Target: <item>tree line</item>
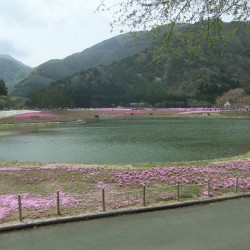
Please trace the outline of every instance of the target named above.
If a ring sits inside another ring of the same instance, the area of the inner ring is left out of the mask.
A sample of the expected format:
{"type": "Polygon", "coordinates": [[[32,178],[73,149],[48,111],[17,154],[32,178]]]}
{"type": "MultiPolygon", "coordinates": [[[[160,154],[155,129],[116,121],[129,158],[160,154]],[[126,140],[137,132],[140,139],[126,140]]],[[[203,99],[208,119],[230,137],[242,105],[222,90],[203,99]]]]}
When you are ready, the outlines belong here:
{"type": "Polygon", "coordinates": [[[0,109],[4,109],[4,108],[9,106],[9,101],[7,95],[8,95],[8,91],[4,81],[2,80],[0,80],[0,109]]]}
{"type": "Polygon", "coordinates": [[[221,96],[216,99],[216,105],[222,110],[232,110],[237,112],[241,110],[248,111],[250,111],[250,96],[246,94],[246,93],[243,89],[239,88],[235,88],[237,89],[232,89],[226,92],[221,96]]]}

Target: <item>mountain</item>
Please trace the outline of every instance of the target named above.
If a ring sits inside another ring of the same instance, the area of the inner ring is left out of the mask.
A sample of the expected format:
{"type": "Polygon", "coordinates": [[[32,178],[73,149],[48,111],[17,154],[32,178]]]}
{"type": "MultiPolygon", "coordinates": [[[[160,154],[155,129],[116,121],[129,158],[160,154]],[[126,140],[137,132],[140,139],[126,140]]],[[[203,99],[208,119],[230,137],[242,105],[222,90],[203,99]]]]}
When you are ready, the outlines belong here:
{"type": "Polygon", "coordinates": [[[50,83],[59,79],[62,79],[73,74],[96,66],[102,64],[107,65],[120,60],[127,57],[131,56],[144,50],[153,44],[152,40],[146,39],[146,32],[137,32],[133,34],[137,37],[136,41],[131,34],[126,34],[117,36],[113,38],[106,40],[83,51],[79,53],[74,54],[65,58],[61,60],[57,59],[51,60],[36,67],[29,76],[18,84],[15,88],[12,93],[14,95],[23,96],[27,96],[31,90],[36,89],[41,89],[49,85],[50,83]]]}
{"type": "Polygon", "coordinates": [[[220,44],[216,45],[219,53],[212,53],[206,44],[202,45],[201,49],[196,51],[189,55],[183,54],[169,53],[158,62],[153,61],[150,53],[145,50],[111,64],[97,66],[56,81],[43,91],[33,92],[30,96],[30,106],[51,107],[65,106],[84,107],[108,107],[120,105],[127,105],[130,103],[139,103],[143,102],[156,107],[207,105],[213,105],[215,99],[223,93],[231,89],[238,88],[243,88],[247,94],[250,94],[250,86],[249,82],[250,76],[250,32],[243,35],[235,34],[224,48],[222,54],[220,44]],[[57,104],[53,99],[56,93],[61,93],[57,95],[57,104]]]}
{"type": "Polygon", "coordinates": [[[30,73],[32,69],[32,68],[26,65],[19,61],[8,55],[0,54],[0,79],[4,80],[5,83],[9,90],[13,89],[14,86],[19,82],[27,77],[30,73]]]}

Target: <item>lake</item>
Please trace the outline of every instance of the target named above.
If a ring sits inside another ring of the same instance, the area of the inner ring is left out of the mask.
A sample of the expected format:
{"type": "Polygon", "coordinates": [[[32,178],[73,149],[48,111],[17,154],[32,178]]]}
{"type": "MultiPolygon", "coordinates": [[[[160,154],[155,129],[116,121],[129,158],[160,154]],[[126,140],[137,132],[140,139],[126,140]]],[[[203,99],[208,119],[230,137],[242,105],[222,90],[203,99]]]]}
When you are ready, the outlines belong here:
{"type": "Polygon", "coordinates": [[[13,131],[2,131],[0,138],[0,160],[11,160],[70,163],[112,164],[151,163],[158,163],[181,161],[213,159],[218,158],[235,156],[250,151],[250,119],[222,118],[211,118],[199,117],[195,118],[181,117],[172,118],[166,117],[152,117],[148,118],[138,117],[130,117],[121,119],[99,119],[81,125],[39,129],[25,129],[13,131]]]}

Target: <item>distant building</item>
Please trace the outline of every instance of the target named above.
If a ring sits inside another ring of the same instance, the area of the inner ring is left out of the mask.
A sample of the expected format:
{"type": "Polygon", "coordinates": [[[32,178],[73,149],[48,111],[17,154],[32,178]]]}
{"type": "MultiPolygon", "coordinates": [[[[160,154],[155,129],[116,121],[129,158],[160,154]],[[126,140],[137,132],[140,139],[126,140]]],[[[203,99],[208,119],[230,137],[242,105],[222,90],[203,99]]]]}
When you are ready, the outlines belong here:
{"type": "Polygon", "coordinates": [[[231,104],[227,101],[224,105],[224,110],[231,110],[231,104]]]}
{"type": "Polygon", "coordinates": [[[129,103],[129,106],[132,108],[141,108],[145,107],[145,103],[129,103]]]}

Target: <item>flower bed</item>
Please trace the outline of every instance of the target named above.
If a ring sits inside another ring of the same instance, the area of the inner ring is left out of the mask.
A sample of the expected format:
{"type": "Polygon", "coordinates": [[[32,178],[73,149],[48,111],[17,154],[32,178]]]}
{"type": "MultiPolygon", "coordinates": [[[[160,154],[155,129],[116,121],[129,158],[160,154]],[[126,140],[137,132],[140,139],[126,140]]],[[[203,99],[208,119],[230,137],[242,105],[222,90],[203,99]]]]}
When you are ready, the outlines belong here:
{"type": "Polygon", "coordinates": [[[56,215],[56,191],[60,189],[60,202],[62,215],[68,215],[101,211],[103,210],[103,190],[105,190],[105,206],[107,210],[122,209],[122,208],[142,206],[146,198],[146,204],[164,204],[175,201],[179,198],[180,200],[195,199],[210,195],[216,196],[238,192],[245,192],[250,190],[250,161],[240,161],[234,162],[215,164],[205,167],[190,166],[182,167],[158,167],[147,169],[115,169],[107,167],[88,167],[69,165],[65,166],[61,165],[48,165],[36,167],[0,167],[0,174],[1,181],[0,186],[0,222],[8,222],[17,220],[18,207],[17,194],[21,194],[22,205],[25,219],[41,218],[56,215]],[[177,184],[179,184],[179,197],[177,197],[177,184]]]}
{"type": "Polygon", "coordinates": [[[32,113],[27,113],[19,114],[15,115],[15,118],[25,118],[40,117],[51,117],[55,118],[58,116],[51,114],[44,113],[38,112],[30,112],[32,113]]]}

